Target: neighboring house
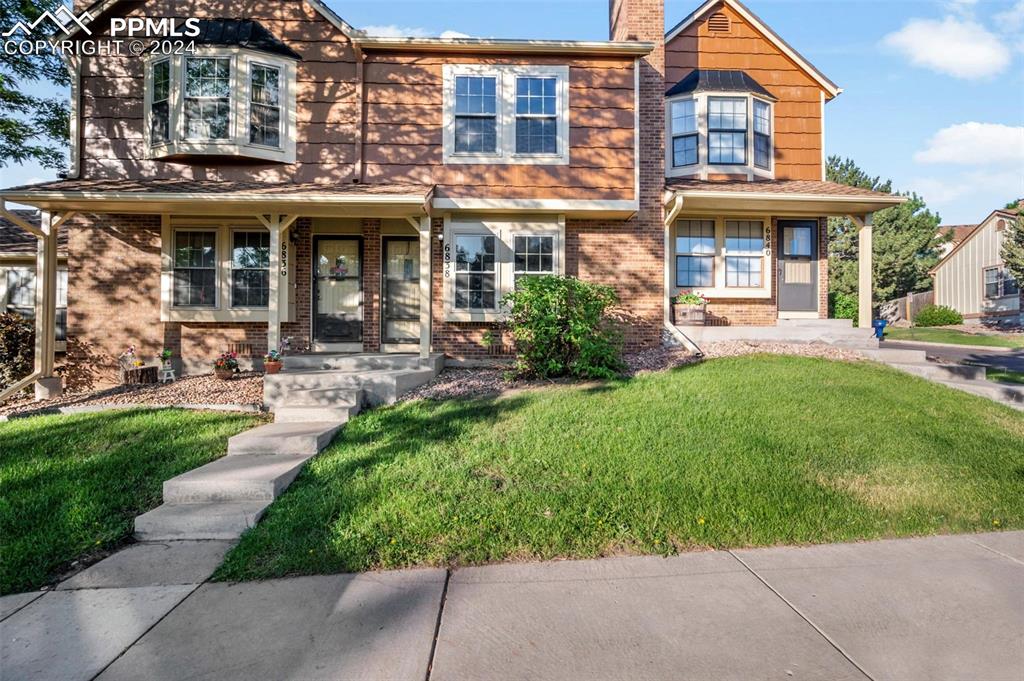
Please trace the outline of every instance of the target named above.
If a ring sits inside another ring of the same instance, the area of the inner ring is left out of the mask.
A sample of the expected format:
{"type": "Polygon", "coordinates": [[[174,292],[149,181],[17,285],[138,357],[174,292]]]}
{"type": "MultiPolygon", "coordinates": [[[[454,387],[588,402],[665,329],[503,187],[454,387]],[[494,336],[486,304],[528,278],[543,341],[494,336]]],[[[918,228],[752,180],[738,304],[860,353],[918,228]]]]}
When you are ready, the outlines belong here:
{"type": "MultiPolygon", "coordinates": [[[[0,312],[15,312],[28,319],[33,319],[35,314],[37,240],[31,234],[0,216],[0,312]]],[[[66,343],[67,303],[67,233],[64,229],[58,237],[58,254],[56,334],[57,351],[64,351],[66,343]]],[[[39,226],[39,213],[32,210],[14,210],[14,214],[30,224],[39,226]]]]}
{"type": "Polygon", "coordinates": [[[615,286],[628,319],[627,350],[655,347],[671,327],[669,297],[696,288],[711,299],[710,314],[717,324],[774,325],[780,318],[827,318],[827,216],[851,216],[861,227],[861,321],[871,319],[871,215],[904,199],[825,182],[824,107],[842,91],[738,1],[704,2],[666,34],[663,0],[611,0],[609,42],[370,37],[354,29],[318,0],[197,2],[103,0],[92,5],[91,37],[74,27],[71,40],[101,39],[115,16],[201,18],[197,54],[83,57],[74,67],[72,172],[64,181],[0,191],[0,198],[38,207],[70,227],[70,333],[92,366],[114,368],[114,358],[130,343],[150,357],[168,346],[195,369],[229,347],[254,357],[279,344],[340,352],[434,351],[459,360],[480,359],[509,344],[486,342],[502,315],[500,300],[523,275],[564,274],[615,286]]]}
{"type": "Polygon", "coordinates": [[[977,229],[978,225],[949,225],[947,226],[940,226],[937,236],[941,239],[946,239],[939,248],[939,254],[941,258],[946,257],[956,247],[973,233],[977,229]]]}
{"type": "Polygon", "coordinates": [[[995,210],[966,237],[959,241],[931,272],[934,282],[935,304],[951,307],[960,312],[968,323],[1000,323],[1021,321],[1021,288],[1004,266],[1001,254],[1004,229],[1016,219],[1020,209],[995,210]]]}

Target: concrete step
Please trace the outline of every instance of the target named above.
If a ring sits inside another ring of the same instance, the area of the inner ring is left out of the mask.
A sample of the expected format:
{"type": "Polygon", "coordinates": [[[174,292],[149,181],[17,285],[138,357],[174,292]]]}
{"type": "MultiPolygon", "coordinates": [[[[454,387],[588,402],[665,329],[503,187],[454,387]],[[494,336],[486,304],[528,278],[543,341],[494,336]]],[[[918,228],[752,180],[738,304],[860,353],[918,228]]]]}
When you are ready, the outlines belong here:
{"type": "Polygon", "coordinates": [[[777,319],[777,326],[782,327],[791,327],[814,328],[833,330],[851,330],[855,328],[852,320],[844,319],[777,319]]]}
{"type": "Polygon", "coordinates": [[[277,423],[260,426],[230,438],[228,446],[228,456],[253,454],[305,455],[312,456],[318,453],[329,444],[343,424],[335,421],[325,422],[277,423]]]}
{"type": "Polygon", "coordinates": [[[937,382],[943,385],[959,390],[991,399],[1016,409],[1024,410],[1024,388],[1008,386],[989,381],[978,381],[949,380],[937,382]]]}
{"type": "Polygon", "coordinates": [[[135,518],[134,537],[140,541],[207,540],[234,540],[247,530],[255,526],[269,505],[270,501],[252,501],[248,502],[187,504],[166,504],[135,518]]]}
{"type": "Polygon", "coordinates": [[[365,403],[372,406],[394,403],[401,394],[431,380],[439,373],[431,367],[405,370],[378,370],[358,372],[347,372],[332,370],[309,370],[285,372],[266,376],[264,380],[264,403],[272,408],[278,405],[289,405],[290,395],[295,391],[325,389],[362,389],[365,403]]]}
{"type": "Polygon", "coordinates": [[[287,402],[278,406],[290,407],[313,406],[335,406],[339,407],[346,406],[360,408],[364,401],[362,390],[354,388],[314,388],[312,389],[299,389],[291,390],[287,396],[287,402]]]}
{"type": "Polygon", "coordinates": [[[859,353],[869,359],[881,362],[890,363],[919,364],[927,362],[926,352],[914,350],[903,350],[880,348],[882,349],[857,349],[859,353]]]}
{"type": "Polygon", "coordinates": [[[166,481],[163,485],[163,501],[168,504],[188,504],[214,502],[256,501],[273,501],[296,478],[311,455],[248,454],[225,457],[166,481]]]}
{"type": "Polygon", "coordinates": [[[313,405],[293,405],[291,406],[278,406],[273,409],[275,423],[336,422],[342,424],[347,423],[350,418],[359,412],[358,406],[354,405],[323,406],[313,405]]]}
{"type": "Polygon", "coordinates": [[[323,370],[331,370],[347,372],[359,372],[385,370],[404,370],[426,368],[440,369],[443,364],[444,356],[440,354],[435,354],[423,361],[418,354],[397,354],[365,353],[353,354],[331,353],[314,353],[302,355],[290,355],[283,358],[284,371],[323,370]]]}
{"type": "Polygon", "coordinates": [[[938,364],[933,362],[915,363],[904,363],[892,362],[888,365],[910,374],[926,378],[941,381],[949,380],[980,381],[986,380],[987,371],[984,367],[963,365],[938,364]]]}

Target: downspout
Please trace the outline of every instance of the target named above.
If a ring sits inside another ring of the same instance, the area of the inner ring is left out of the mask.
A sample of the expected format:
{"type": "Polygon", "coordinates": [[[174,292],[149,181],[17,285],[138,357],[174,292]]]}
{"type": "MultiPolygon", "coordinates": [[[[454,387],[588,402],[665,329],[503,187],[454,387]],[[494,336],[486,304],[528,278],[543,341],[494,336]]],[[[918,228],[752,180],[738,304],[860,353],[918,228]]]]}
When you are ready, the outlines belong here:
{"type": "Polygon", "coordinates": [[[672,271],[670,254],[672,250],[671,227],[682,210],[685,198],[679,193],[671,192],[666,196],[665,205],[666,210],[665,221],[664,249],[665,255],[664,298],[664,328],[673,338],[699,357],[703,357],[704,353],[696,343],[682,332],[671,322],[671,304],[669,292],[672,287],[672,271]]]}
{"type": "Polygon", "coordinates": [[[364,71],[365,53],[357,43],[353,43],[356,60],[355,68],[356,76],[356,110],[357,114],[356,137],[354,148],[355,154],[353,183],[363,183],[365,179],[364,162],[365,123],[366,117],[364,110],[365,96],[365,86],[364,71]]]}
{"type": "Polygon", "coordinates": [[[66,179],[78,179],[81,174],[81,81],[82,59],[77,56],[69,56],[64,60],[70,74],[70,97],[69,106],[70,110],[69,121],[69,170],[65,176],[66,179]]]}

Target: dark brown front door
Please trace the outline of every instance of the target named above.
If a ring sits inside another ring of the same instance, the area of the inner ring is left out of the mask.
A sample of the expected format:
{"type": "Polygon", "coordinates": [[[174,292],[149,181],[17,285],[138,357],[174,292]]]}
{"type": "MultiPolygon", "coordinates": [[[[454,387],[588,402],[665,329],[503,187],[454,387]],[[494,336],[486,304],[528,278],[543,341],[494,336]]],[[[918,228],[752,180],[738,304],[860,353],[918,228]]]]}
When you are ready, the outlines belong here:
{"type": "Polygon", "coordinates": [[[818,284],[817,239],[818,223],[814,220],[780,220],[778,224],[778,304],[780,312],[813,312],[818,310],[818,284]]]}
{"type": "Polygon", "coordinates": [[[314,336],[316,341],[324,343],[356,343],[362,340],[363,305],[362,278],[362,239],[358,237],[346,237],[323,236],[314,238],[314,279],[313,284],[314,302],[314,336]]]}

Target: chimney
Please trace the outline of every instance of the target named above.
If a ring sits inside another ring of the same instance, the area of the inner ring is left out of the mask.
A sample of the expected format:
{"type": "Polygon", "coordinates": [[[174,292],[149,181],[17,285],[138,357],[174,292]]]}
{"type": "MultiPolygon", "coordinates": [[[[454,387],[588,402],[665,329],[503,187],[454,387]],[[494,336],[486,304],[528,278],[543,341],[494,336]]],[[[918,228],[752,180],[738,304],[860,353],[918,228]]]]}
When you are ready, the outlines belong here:
{"type": "Polygon", "coordinates": [[[612,40],[652,42],[655,46],[652,52],[638,61],[639,79],[638,105],[639,113],[638,158],[634,159],[639,169],[638,210],[633,222],[639,248],[652,260],[647,267],[639,268],[632,274],[643,291],[642,295],[630,296],[630,303],[643,319],[643,345],[655,346],[660,343],[661,333],[667,313],[664,295],[664,268],[665,216],[663,195],[665,190],[665,15],[664,0],[609,0],[610,36],[612,40]]]}

